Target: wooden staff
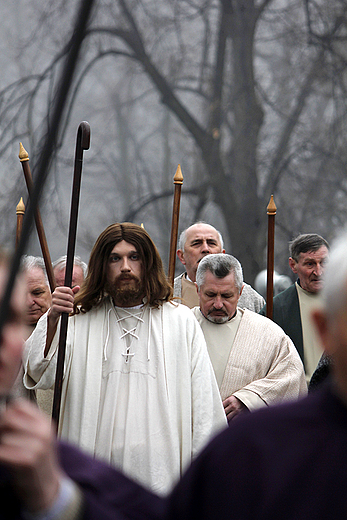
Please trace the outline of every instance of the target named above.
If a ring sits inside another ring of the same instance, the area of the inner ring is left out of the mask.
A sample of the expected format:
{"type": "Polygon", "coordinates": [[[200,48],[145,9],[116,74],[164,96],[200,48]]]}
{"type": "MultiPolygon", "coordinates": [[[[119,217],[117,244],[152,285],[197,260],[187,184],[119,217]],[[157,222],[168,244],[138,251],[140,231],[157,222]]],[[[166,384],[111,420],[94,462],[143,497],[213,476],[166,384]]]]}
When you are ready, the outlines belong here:
{"type": "Polygon", "coordinates": [[[81,0],[71,38],[67,45],[67,54],[57,88],[55,94],[47,131],[38,161],[36,181],[34,185],[33,193],[24,218],[22,232],[18,246],[11,259],[11,263],[10,270],[7,282],[0,305],[0,338],[2,333],[2,329],[8,317],[11,297],[17,274],[20,268],[21,256],[24,254],[30,235],[34,218],[34,213],[40,199],[48,174],[52,153],[56,148],[56,144],[61,125],[61,121],[66,101],[68,97],[73,79],[77,61],[80,53],[81,45],[86,34],[86,30],[93,6],[94,0],[81,0]]]}
{"type": "MultiPolygon", "coordinates": [[[[53,292],[56,286],[54,276],[52,264],[45,233],[39,209],[40,208],[36,207],[34,215],[36,226],[37,231],[42,253],[46,269],[48,279],[51,291],[53,292]]],[[[29,162],[29,157],[28,153],[23,146],[22,143],[19,143],[20,148],[19,157],[22,166],[28,192],[30,198],[32,193],[33,187],[33,182],[29,162]]]]}
{"type": "Polygon", "coordinates": [[[176,171],[174,178],[174,197],[172,219],[171,234],[170,247],[169,260],[168,279],[173,287],[174,281],[176,254],[177,242],[180,205],[181,188],[183,183],[183,176],[181,170],[180,164],[179,164],[176,171]]]}
{"type": "Polygon", "coordinates": [[[273,315],[273,302],[274,268],[274,247],[275,225],[275,217],[277,209],[272,194],[269,203],[267,207],[268,223],[268,232],[267,255],[267,293],[266,310],[266,314],[268,318],[272,319],[273,315]]]}
{"type": "MultiPolygon", "coordinates": [[[[90,145],[90,127],[88,122],[81,122],[78,128],[76,143],[74,174],[72,192],[70,216],[70,220],[65,277],[64,285],[70,287],[72,283],[73,264],[74,260],[76,237],[79,201],[83,159],[83,150],[88,150],[90,145]]],[[[54,392],[52,414],[52,418],[55,422],[57,431],[58,431],[61,397],[64,366],[66,341],[67,335],[68,317],[68,313],[62,313],[61,318],[60,332],[57,365],[54,392]]]]}
{"type": "Polygon", "coordinates": [[[22,196],[17,206],[16,207],[17,223],[16,230],[16,249],[17,249],[21,234],[22,230],[23,220],[25,212],[25,206],[23,200],[22,196]]]}

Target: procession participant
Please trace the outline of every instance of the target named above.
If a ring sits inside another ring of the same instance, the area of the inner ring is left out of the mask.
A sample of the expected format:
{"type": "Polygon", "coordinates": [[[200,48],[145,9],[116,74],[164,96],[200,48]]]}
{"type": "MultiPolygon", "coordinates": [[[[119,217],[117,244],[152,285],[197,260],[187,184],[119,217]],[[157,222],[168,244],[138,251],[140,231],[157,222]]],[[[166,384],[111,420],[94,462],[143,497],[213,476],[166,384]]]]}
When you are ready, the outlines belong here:
{"type": "MultiPolygon", "coordinates": [[[[179,248],[177,251],[177,255],[181,262],[186,267],[186,271],[174,279],[174,298],[181,298],[182,303],[192,308],[200,304],[198,298],[195,285],[196,277],[196,273],[200,260],[205,256],[212,253],[225,253],[225,249],[223,249],[223,239],[221,233],[212,226],[203,222],[197,222],[183,231],[180,236],[179,241],[179,248]]],[[[244,283],[242,293],[239,302],[239,307],[248,309],[257,312],[262,308],[265,302],[264,298],[259,294],[248,284],[244,283]]]]}
{"type": "Polygon", "coordinates": [[[347,236],[343,235],[333,246],[325,273],[322,292],[323,308],[315,310],[313,318],[326,353],[333,358],[331,380],[327,380],[320,388],[297,402],[268,408],[246,416],[216,438],[193,464],[170,497],[170,507],[169,520],[198,518],[202,520],[227,520],[234,518],[239,520],[266,519],[296,520],[300,519],[323,520],[330,518],[341,520],[346,519],[347,503],[346,489],[347,481],[347,362],[347,236]],[[232,489],[232,497],[226,508],[225,497],[229,496],[232,489]]]}
{"type": "MultiPolygon", "coordinates": [[[[26,308],[25,319],[27,328],[24,339],[27,339],[32,333],[35,328],[38,321],[43,314],[47,312],[51,305],[52,301],[52,297],[48,278],[44,261],[42,257],[28,256],[27,255],[22,257],[21,265],[26,274],[27,291],[26,295],[26,308]]],[[[32,391],[24,388],[23,381],[24,370],[21,366],[16,382],[14,386],[17,390],[16,395],[28,398],[31,400],[36,401],[41,410],[50,416],[52,407],[53,395],[53,389],[32,391]]]]}
{"type": "Polygon", "coordinates": [[[59,333],[56,329],[61,312],[75,312],[69,319],[59,429],[61,436],[93,454],[122,469],[129,475],[161,494],[167,493],[194,457],[211,436],[227,425],[215,378],[202,332],[191,311],[186,307],[171,301],[172,290],[167,281],[159,254],[149,235],[142,227],[129,223],[110,225],[99,237],[91,253],[86,282],[74,299],[75,288],[59,287],[54,291],[52,308],[39,322],[28,342],[25,382],[28,388],[50,387],[54,382],[59,333]]]}
{"type": "MultiPolygon", "coordinates": [[[[0,519],[27,520],[61,520],[65,518],[71,520],[122,520],[133,517],[133,509],[136,515],[141,511],[141,518],[154,520],[161,517],[162,501],[157,497],[135,485],[122,475],[103,464],[83,454],[67,444],[56,443],[55,435],[49,421],[39,410],[37,406],[24,399],[13,399],[13,384],[22,360],[25,326],[26,274],[18,277],[10,302],[9,317],[2,330],[0,344],[0,498],[1,504],[0,519]]],[[[3,293],[8,273],[8,260],[4,253],[0,251],[0,293],[3,293]]]]}
{"type": "Polygon", "coordinates": [[[28,330],[25,337],[27,337],[32,333],[39,319],[49,308],[52,302],[51,294],[45,266],[43,258],[31,256],[24,256],[22,259],[22,266],[26,273],[27,287],[26,310],[25,315],[25,319],[28,330]]]}
{"type": "MultiPolygon", "coordinates": [[[[78,286],[81,287],[87,275],[87,265],[78,255],[74,256],[72,279],[72,287],[78,286]]],[[[56,286],[64,286],[65,280],[65,273],[67,258],[66,254],[65,254],[52,263],[53,268],[53,272],[56,284],[56,286]]]]}
{"type": "Polygon", "coordinates": [[[221,395],[228,422],[244,411],[251,411],[284,400],[295,399],[308,393],[302,363],[290,339],[281,328],[268,319],[246,309],[239,309],[238,304],[243,285],[242,267],[237,259],[228,254],[215,254],[207,256],[200,261],[196,277],[200,306],[192,309],[203,331],[221,395]]]}
{"type": "MultiPolygon", "coordinates": [[[[290,244],[290,249],[289,265],[293,272],[298,278],[296,282],[287,289],[276,296],[273,301],[273,319],[288,335],[292,340],[303,362],[307,381],[309,382],[322,354],[322,347],[311,318],[311,313],[320,303],[320,292],[322,288],[322,278],[329,253],[329,244],[324,238],[316,234],[304,234],[296,237],[290,244]]],[[[266,306],[259,312],[266,316],[266,306]]]]}
{"type": "MultiPolygon", "coordinates": [[[[25,277],[27,286],[26,295],[26,301],[24,318],[26,327],[24,332],[23,339],[27,339],[34,329],[38,320],[49,308],[51,304],[51,295],[48,278],[46,272],[45,264],[43,258],[31,256],[22,256],[21,266],[26,275],[25,277]]],[[[26,389],[23,384],[23,379],[24,371],[22,365],[19,369],[17,378],[13,386],[12,394],[18,397],[24,397],[37,402],[37,393],[26,389]]]]}

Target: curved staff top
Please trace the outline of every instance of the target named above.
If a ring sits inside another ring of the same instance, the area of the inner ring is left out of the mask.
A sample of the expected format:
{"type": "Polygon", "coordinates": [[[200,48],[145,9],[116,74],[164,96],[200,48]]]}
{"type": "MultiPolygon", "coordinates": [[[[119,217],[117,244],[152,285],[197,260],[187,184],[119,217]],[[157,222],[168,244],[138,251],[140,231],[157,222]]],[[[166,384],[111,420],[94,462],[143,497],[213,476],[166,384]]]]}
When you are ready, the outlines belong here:
{"type": "MultiPolygon", "coordinates": [[[[77,134],[73,183],[72,190],[69,231],[67,252],[67,256],[64,285],[71,288],[77,228],[79,202],[83,160],[83,151],[89,149],[90,145],[90,125],[86,122],[81,122],[78,128],[77,134]]],[[[59,341],[57,365],[54,392],[52,414],[52,418],[55,422],[56,428],[58,432],[63,374],[65,356],[67,332],[68,320],[68,313],[62,313],[61,318],[61,323],[59,341]]]]}

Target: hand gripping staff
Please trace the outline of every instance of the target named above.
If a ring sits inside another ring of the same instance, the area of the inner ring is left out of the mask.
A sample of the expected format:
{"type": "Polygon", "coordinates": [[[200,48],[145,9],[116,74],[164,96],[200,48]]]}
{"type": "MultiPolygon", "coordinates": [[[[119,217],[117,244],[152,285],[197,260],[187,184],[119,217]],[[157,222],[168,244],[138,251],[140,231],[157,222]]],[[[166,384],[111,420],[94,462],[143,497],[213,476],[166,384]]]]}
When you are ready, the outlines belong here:
{"type": "MultiPolygon", "coordinates": [[[[89,149],[90,143],[90,125],[86,122],[81,122],[78,128],[77,134],[73,182],[71,203],[70,220],[65,277],[64,285],[71,288],[75,249],[78,213],[81,180],[83,159],[83,151],[89,149]]],[[[61,318],[58,354],[54,392],[52,414],[52,418],[55,422],[57,431],[58,431],[60,408],[66,343],[68,322],[68,313],[62,313],[61,318]]]]}

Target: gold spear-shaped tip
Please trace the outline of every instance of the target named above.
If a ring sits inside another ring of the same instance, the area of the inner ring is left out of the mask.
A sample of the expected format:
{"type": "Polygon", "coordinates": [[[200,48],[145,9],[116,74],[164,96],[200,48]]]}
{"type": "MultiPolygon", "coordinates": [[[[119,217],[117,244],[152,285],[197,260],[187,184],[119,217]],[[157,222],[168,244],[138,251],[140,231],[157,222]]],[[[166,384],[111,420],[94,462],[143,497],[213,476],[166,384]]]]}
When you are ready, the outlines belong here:
{"type": "Polygon", "coordinates": [[[183,184],[183,177],[180,165],[179,163],[174,177],[174,184],[183,184]]]}
{"type": "Polygon", "coordinates": [[[20,162],[29,161],[29,157],[28,153],[25,149],[21,142],[19,143],[20,149],[19,156],[20,162]]]}
{"type": "Polygon", "coordinates": [[[25,214],[25,205],[23,201],[23,198],[21,197],[19,202],[17,206],[16,207],[16,214],[18,215],[25,214]]]}
{"type": "Polygon", "coordinates": [[[141,223],[140,227],[144,229],[144,225],[145,224],[141,223]]]}
{"type": "Polygon", "coordinates": [[[269,203],[267,207],[267,214],[270,215],[275,215],[276,213],[277,208],[274,201],[273,195],[271,195],[269,203]]]}

